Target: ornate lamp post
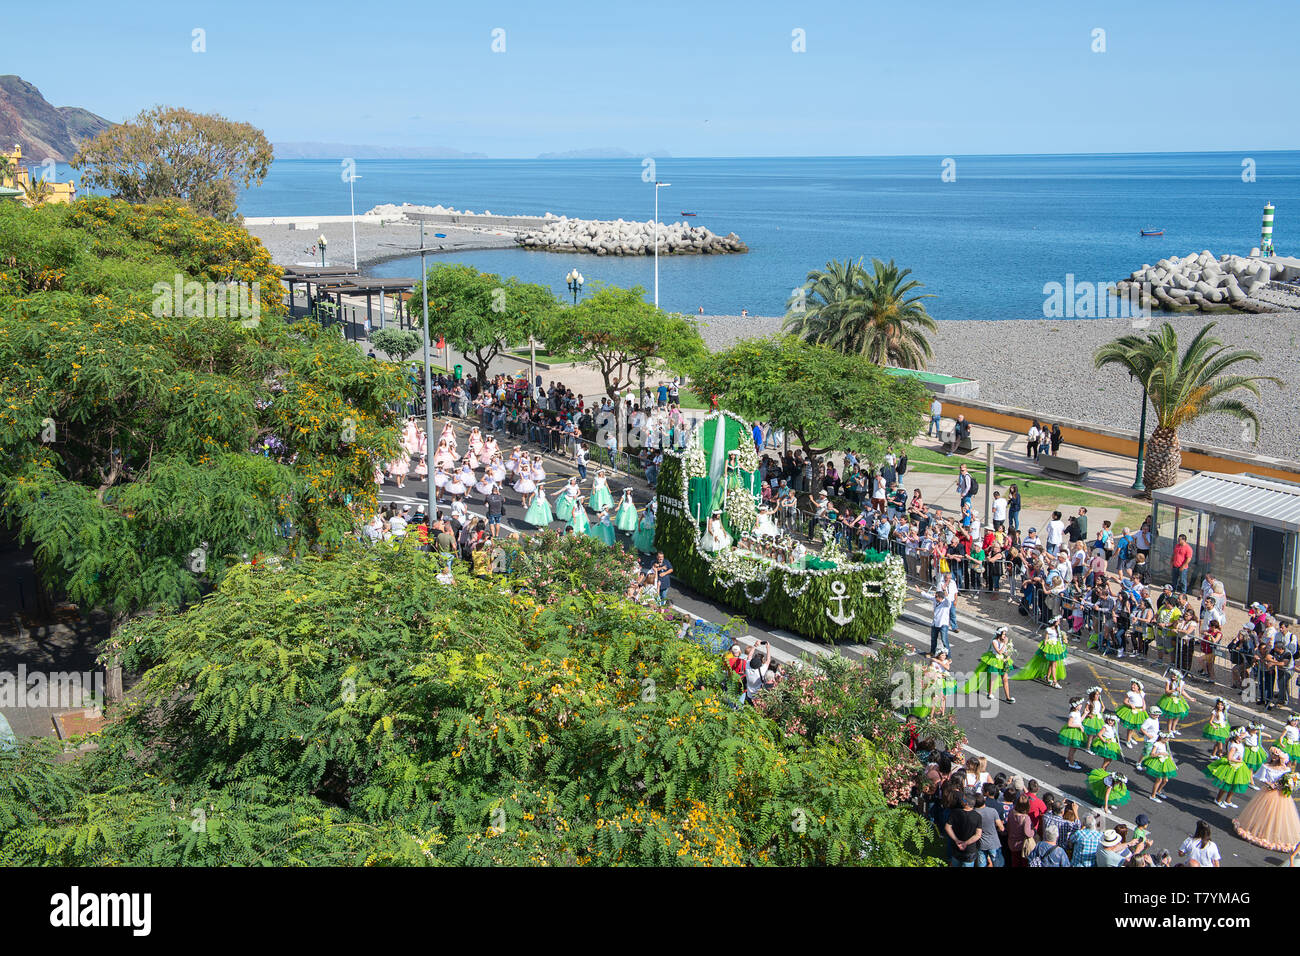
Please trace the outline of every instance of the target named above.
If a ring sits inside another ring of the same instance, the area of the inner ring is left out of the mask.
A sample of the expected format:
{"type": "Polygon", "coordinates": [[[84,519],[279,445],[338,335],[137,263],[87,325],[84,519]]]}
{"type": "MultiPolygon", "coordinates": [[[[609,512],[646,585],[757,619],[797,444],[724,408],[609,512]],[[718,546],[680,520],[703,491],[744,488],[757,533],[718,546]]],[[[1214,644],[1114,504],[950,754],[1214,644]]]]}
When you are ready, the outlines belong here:
{"type": "Polygon", "coordinates": [[[573,299],[575,306],[582,287],[585,282],[585,278],[575,267],[570,273],[566,274],[565,278],[569,289],[573,295],[573,299]]]}
{"type": "Polygon", "coordinates": [[[318,238],[317,243],[320,250],[322,268],[324,268],[326,263],[325,260],[327,240],[323,233],[318,238]]]}

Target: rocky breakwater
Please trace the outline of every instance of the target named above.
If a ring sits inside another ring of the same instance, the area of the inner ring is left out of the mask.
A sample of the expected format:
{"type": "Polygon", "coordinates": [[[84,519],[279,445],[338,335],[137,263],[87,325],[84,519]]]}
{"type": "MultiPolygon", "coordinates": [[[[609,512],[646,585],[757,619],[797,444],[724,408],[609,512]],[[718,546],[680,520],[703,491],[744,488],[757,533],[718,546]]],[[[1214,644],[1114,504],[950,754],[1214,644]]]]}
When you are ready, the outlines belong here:
{"type": "Polygon", "coordinates": [[[1161,259],[1154,265],[1145,264],[1130,274],[1129,278],[1116,284],[1118,295],[1131,297],[1143,307],[1167,311],[1220,311],[1265,312],[1277,310],[1277,305],[1254,298],[1266,290],[1270,280],[1283,278],[1284,267],[1261,259],[1234,255],[1215,257],[1207,250],[1197,254],[1161,259]]]}
{"type": "MultiPolygon", "coordinates": [[[[520,233],[516,241],[524,248],[552,252],[574,252],[601,255],[630,256],[653,255],[655,251],[655,224],[651,221],[595,221],[560,217],[548,220],[540,228],[520,233]]],[[[748,252],[748,248],[734,232],[721,237],[702,227],[691,226],[683,222],[676,222],[669,225],[660,223],[658,229],[659,255],[698,255],[740,253],[748,252]]]]}

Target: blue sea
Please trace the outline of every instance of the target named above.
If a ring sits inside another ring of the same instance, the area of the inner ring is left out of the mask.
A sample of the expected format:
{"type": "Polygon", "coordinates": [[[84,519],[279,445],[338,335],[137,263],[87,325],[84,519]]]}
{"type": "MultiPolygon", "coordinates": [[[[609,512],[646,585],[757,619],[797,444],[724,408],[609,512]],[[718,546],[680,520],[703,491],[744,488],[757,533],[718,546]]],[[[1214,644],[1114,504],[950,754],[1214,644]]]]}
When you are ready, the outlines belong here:
{"type": "MultiPolygon", "coordinates": [[[[807,272],[834,258],[891,258],[924,284],[929,312],[940,320],[1043,318],[1046,283],[1117,281],[1145,262],[1199,251],[1245,254],[1259,244],[1262,208],[1269,200],[1276,206],[1275,247],[1280,254],[1300,254],[1300,152],[1196,153],[950,157],[943,157],[709,158],[657,160],[654,176],[672,185],[660,191],[660,219],[671,223],[685,210],[698,213],[687,222],[742,237],[752,251],[745,255],[660,258],[660,305],[686,313],[778,315],[807,272]],[[1140,238],[1141,228],[1164,229],[1164,237],[1140,238]]],[[[362,160],[357,163],[356,204],[358,214],[380,203],[440,204],[463,210],[645,221],[653,216],[654,193],[639,158],[603,160],[362,160]]],[[[276,160],[265,183],[242,194],[239,210],[247,216],[348,214],[350,197],[337,160],[276,160]]],[[[548,283],[567,298],[563,277],[575,264],[588,279],[652,290],[653,260],[493,249],[444,257],[528,281],[548,283]]],[[[370,269],[380,275],[418,275],[418,260],[397,260],[370,269]]]]}

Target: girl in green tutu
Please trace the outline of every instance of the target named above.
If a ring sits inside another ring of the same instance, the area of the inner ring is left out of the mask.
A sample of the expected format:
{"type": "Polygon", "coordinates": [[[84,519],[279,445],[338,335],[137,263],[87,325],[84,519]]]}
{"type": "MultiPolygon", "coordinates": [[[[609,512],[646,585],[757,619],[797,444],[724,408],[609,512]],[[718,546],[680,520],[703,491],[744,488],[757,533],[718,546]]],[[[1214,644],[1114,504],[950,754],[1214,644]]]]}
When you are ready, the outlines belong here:
{"type": "Polygon", "coordinates": [[[962,688],[962,693],[967,696],[973,692],[978,699],[979,689],[982,682],[981,675],[988,674],[988,698],[993,699],[995,685],[1000,677],[1006,703],[1015,703],[1015,698],[1011,696],[1009,688],[1009,676],[1014,666],[1012,660],[1012,647],[1007,628],[1003,626],[997,628],[988,649],[981,657],[976,670],[962,688]]]}
{"type": "Polygon", "coordinates": [[[1231,732],[1227,716],[1228,705],[1222,697],[1216,699],[1213,709],[1202,735],[1204,739],[1212,740],[1214,744],[1211,753],[1211,758],[1223,757],[1231,732]]]}
{"type": "Polygon", "coordinates": [[[657,504],[653,499],[647,506],[642,514],[636,531],[633,537],[633,544],[637,551],[647,554],[653,554],[655,550],[654,541],[655,537],[657,504]]]}
{"type": "Polygon", "coordinates": [[[1104,726],[1104,703],[1102,699],[1102,689],[1098,686],[1094,686],[1088,689],[1084,711],[1083,728],[1087,738],[1086,749],[1090,750],[1096,736],[1104,726]]]}
{"type": "Polygon", "coordinates": [[[571,477],[557,497],[554,513],[558,520],[569,521],[573,513],[575,504],[580,500],[580,491],[577,479],[571,477]]]}
{"type": "Polygon", "coordinates": [[[615,544],[615,531],[608,508],[602,508],[596,521],[592,523],[587,532],[592,537],[611,547],[615,544]]]}
{"type": "Polygon", "coordinates": [[[1118,725],[1118,718],[1115,714],[1105,715],[1104,725],[1093,741],[1089,749],[1091,753],[1102,758],[1102,770],[1107,769],[1112,761],[1121,758],[1117,729],[1118,725]]]}
{"type": "Polygon", "coordinates": [[[1058,743],[1067,748],[1067,767],[1075,771],[1083,768],[1074,759],[1075,751],[1084,747],[1085,741],[1085,733],[1083,727],[1083,717],[1085,702],[1083,698],[1075,698],[1070,701],[1070,708],[1066,726],[1058,734],[1058,743]]]}
{"type": "Polygon", "coordinates": [[[1165,692],[1158,702],[1161,711],[1169,721],[1169,733],[1175,737],[1182,735],[1176,730],[1179,720],[1190,711],[1188,701],[1196,698],[1186,689],[1182,672],[1171,667],[1166,674],[1165,692]]]}
{"type": "Polygon", "coordinates": [[[1252,772],[1243,759],[1245,750],[1244,739],[1247,732],[1244,727],[1233,731],[1226,755],[1210,762],[1204,772],[1219,788],[1214,802],[1221,808],[1238,808],[1238,805],[1231,801],[1231,795],[1243,793],[1250,787],[1252,780],[1252,772]]]}
{"type": "Polygon", "coordinates": [[[586,534],[590,528],[590,523],[583,503],[580,499],[573,504],[572,512],[567,525],[574,534],[581,535],[586,534]]]}
{"type": "Polygon", "coordinates": [[[593,511],[598,511],[603,508],[612,508],[612,497],[609,490],[607,476],[604,469],[599,469],[593,480],[592,490],[588,503],[593,511]]]}
{"type": "Polygon", "coordinates": [[[1109,812],[1111,806],[1122,807],[1131,800],[1131,794],[1127,786],[1127,777],[1120,772],[1110,772],[1099,768],[1090,771],[1087,777],[1087,789],[1097,803],[1102,805],[1104,814],[1109,812]]]}
{"type": "MultiPolygon", "coordinates": [[[[1261,745],[1262,733],[1266,728],[1264,724],[1257,722],[1252,722],[1247,725],[1246,732],[1243,740],[1244,750],[1243,760],[1253,773],[1267,761],[1267,755],[1261,745]]],[[[1260,788],[1252,785],[1253,790],[1260,788]]]]}
{"type": "Polygon", "coordinates": [[[525,522],[539,528],[548,526],[554,518],[551,507],[547,500],[544,488],[539,486],[533,499],[524,517],[525,522]]]}
{"type": "Polygon", "coordinates": [[[1063,662],[1067,654],[1067,647],[1058,628],[1062,618],[1058,616],[1052,619],[1048,624],[1037,651],[1029,663],[1011,678],[1015,680],[1029,680],[1043,678],[1050,687],[1061,689],[1060,680],[1065,677],[1065,666],[1063,662]]]}
{"type": "Polygon", "coordinates": [[[1152,746],[1151,751],[1140,763],[1141,770],[1154,780],[1150,799],[1154,802],[1163,803],[1161,794],[1167,784],[1177,773],[1177,767],[1169,752],[1169,742],[1172,738],[1168,732],[1161,732],[1152,746]]]}
{"type": "Polygon", "coordinates": [[[1300,715],[1295,715],[1290,718],[1281,733],[1278,742],[1278,747],[1289,757],[1292,762],[1300,761],[1300,715]]]}
{"type": "Polygon", "coordinates": [[[614,526],[616,530],[624,532],[634,532],[637,528],[637,510],[632,498],[632,491],[631,486],[624,488],[614,519],[614,526]]]}
{"type": "Polygon", "coordinates": [[[1116,713],[1122,726],[1128,731],[1125,740],[1125,747],[1131,747],[1134,742],[1134,736],[1140,729],[1148,716],[1146,709],[1144,686],[1140,680],[1131,680],[1130,690],[1125,694],[1125,702],[1117,709],[1116,713]]]}

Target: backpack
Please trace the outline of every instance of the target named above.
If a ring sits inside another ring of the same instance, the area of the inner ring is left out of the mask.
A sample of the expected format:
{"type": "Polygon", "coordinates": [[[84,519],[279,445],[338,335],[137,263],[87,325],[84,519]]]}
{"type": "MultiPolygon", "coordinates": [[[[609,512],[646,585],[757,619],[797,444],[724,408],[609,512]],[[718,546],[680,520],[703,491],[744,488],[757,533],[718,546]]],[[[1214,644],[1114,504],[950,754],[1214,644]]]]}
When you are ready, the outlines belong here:
{"type": "Polygon", "coordinates": [[[978,493],[979,489],[979,483],[972,474],[970,488],[968,494],[972,497],[978,493]]]}

